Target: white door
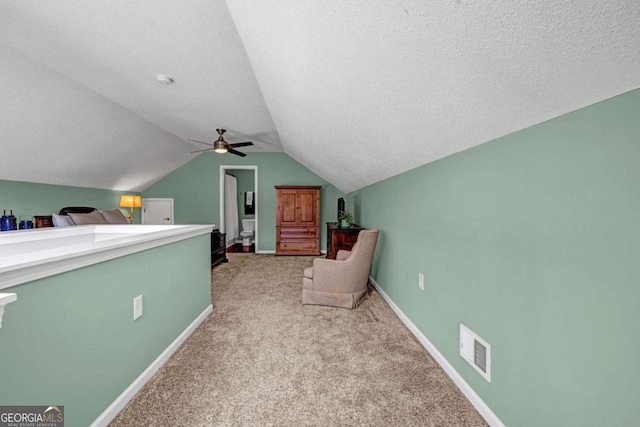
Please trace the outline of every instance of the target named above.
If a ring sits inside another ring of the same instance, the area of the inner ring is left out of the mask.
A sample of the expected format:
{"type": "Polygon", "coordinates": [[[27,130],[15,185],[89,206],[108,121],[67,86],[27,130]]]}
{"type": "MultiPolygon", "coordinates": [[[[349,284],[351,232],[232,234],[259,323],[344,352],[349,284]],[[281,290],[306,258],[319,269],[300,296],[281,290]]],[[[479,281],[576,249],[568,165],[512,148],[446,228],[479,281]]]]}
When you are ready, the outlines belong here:
{"type": "Polygon", "coordinates": [[[161,225],[162,224],[167,225],[174,224],[174,198],[142,198],[142,215],[141,219],[143,224],[161,225]]]}

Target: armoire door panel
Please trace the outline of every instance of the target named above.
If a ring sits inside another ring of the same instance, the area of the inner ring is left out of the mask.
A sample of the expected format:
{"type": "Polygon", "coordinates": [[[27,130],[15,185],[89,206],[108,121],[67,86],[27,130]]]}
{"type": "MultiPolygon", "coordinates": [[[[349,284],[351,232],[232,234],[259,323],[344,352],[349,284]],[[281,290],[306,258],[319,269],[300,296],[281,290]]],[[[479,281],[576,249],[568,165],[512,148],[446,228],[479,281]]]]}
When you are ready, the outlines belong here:
{"type": "Polygon", "coordinates": [[[317,208],[316,210],[317,194],[319,194],[315,191],[299,191],[298,214],[299,212],[298,220],[298,224],[303,225],[317,225],[317,208]]]}
{"type": "Polygon", "coordinates": [[[297,211],[298,211],[296,202],[297,194],[296,192],[286,191],[282,191],[280,198],[280,207],[279,212],[281,217],[279,222],[283,225],[292,224],[297,224],[297,211]]]}

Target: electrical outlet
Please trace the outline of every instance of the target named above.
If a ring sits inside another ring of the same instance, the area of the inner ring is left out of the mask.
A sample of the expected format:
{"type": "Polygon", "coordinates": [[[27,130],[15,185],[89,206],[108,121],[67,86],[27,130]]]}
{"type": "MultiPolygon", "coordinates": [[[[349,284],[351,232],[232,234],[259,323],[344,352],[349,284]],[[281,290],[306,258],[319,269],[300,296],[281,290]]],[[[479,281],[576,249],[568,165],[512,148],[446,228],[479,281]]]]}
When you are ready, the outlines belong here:
{"type": "Polygon", "coordinates": [[[421,273],[419,273],[418,280],[419,278],[419,283],[418,285],[420,290],[424,291],[424,275],[421,273]]]}
{"type": "Polygon", "coordinates": [[[134,321],[141,317],[143,314],[143,297],[144,296],[140,295],[136,297],[135,297],[133,301],[133,319],[134,321]]]}

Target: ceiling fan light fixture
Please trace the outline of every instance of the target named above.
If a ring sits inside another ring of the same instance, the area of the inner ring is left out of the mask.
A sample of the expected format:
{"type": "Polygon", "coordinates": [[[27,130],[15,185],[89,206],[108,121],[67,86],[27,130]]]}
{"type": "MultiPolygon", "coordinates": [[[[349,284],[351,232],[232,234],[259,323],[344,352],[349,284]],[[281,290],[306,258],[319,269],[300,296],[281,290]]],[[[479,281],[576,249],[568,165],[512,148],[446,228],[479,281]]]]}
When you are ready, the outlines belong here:
{"type": "Polygon", "coordinates": [[[251,146],[254,144],[248,141],[230,144],[224,140],[223,135],[226,131],[225,129],[216,129],[219,135],[218,139],[212,144],[196,140],[190,139],[190,141],[202,144],[209,146],[209,148],[195,151],[190,153],[199,153],[204,151],[208,151],[212,150],[217,153],[228,153],[236,155],[242,157],[246,157],[246,154],[236,150],[237,147],[251,146]]]}
{"type": "Polygon", "coordinates": [[[228,149],[224,142],[225,141],[217,140],[214,144],[214,151],[217,153],[224,153],[228,152],[228,149]]]}

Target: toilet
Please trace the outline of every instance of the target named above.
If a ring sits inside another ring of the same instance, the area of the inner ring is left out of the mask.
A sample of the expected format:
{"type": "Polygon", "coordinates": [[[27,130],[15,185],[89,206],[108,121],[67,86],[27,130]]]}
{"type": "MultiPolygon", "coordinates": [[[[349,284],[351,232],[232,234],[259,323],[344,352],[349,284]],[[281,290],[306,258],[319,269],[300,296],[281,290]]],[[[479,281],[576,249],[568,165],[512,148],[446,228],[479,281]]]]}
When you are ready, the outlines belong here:
{"type": "Polygon", "coordinates": [[[243,240],[242,245],[243,243],[243,251],[248,252],[250,247],[252,243],[252,239],[255,229],[255,219],[242,219],[242,231],[239,233],[243,240]]]}

